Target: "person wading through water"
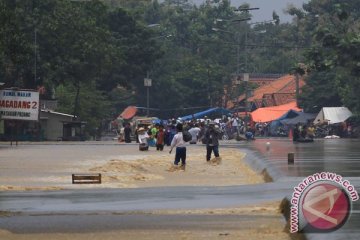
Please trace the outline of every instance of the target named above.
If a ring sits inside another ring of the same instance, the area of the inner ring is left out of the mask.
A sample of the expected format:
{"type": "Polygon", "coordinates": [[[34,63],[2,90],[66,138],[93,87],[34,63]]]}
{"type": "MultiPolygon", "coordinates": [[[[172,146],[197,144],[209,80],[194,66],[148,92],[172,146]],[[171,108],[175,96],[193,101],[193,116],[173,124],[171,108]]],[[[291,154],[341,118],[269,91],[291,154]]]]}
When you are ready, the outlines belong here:
{"type": "Polygon", "coordinates": [[[209,126],[204,135],[206,146],[207,151],[206,155],[206,159],[208,163],[209,162],[211,158],[211,154],[213,151],[215,156],[218,160],[220,159],[219,150],[219,140],[221,133],[219,127],[214,123],[216,122],[211,122],[210,121],[209,126]]]}
{"type": "Polygon", "coordinates": [[[177,132],[173,139],[172,140],[171,144],[171,148],[169,152],[170,155],[172,151],[176,146],[176,152],[175,156],[174,165],[168,170],[170,171],[174,171],[179,169],[183,170],[185,170],[186,160],[186,143],[183,139],[183,135],[182,133],[183,129],[183,125],[180,123],[179,122],[176,126],[176,130],[177,132]],[[181,164],[180,169],[178,166],[178,165],[181,159],[181,164]]]}

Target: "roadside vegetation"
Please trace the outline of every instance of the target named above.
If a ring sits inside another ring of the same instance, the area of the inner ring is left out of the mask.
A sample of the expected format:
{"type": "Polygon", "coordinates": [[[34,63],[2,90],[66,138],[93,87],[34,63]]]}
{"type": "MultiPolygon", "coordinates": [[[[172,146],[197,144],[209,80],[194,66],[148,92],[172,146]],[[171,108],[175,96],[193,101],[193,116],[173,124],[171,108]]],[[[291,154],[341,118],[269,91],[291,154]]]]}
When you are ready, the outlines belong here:
{"type": "Polygon", "coordinates": [[[301,9],[291,7],[286,11],[294,17],[293,23],[283,23],[275,11],[272,21],[255,24],[251,21],[230,21],[251,18],[251,11],[238,11],[252,5],[244,5],[239,8],[232,7],[229,0],[214,1],[198,6],[192,5],[185,1],[166,0],[162,1],[114,0],[92,1],[38,0],[0,0],[0,78],[5,87],[15,87],[40,90],[42,99],[58,99],[58,111],[76,115],[80,120],[88,122],[86,131],[90,134],[109,119],[114,119],[127,105],[146,106],[146,91],[143,78],[148,77],[154,80],[150,92],[150,107],[159,109],[152,114],[164,118],[185,114],[183,108],[216,106],[223,107],[226,99],[231,99],[243,92],[243,86],[234,86],[232,82],[234,74],[243,72],[284,74],[295,73],[306,76],[306,85],[300,99],[301,107],[308,111],[316,112],[324,106],[346,106],[357,116],[360,112],[360,97],[358,93],[360,66],[360,40],[359,27],[360,2],[356,0],[343,1],[337,0],[311,1],[301,9]],[[224,30],[214,32],[213,28],[224,30]]]}

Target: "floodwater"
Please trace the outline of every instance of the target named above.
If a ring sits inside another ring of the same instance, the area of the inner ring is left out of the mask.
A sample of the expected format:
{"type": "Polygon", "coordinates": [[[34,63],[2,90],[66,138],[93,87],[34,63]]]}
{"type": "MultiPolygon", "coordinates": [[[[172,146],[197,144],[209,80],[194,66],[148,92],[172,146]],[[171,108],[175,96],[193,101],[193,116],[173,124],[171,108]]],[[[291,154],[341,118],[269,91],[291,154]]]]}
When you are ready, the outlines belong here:
{"type": "MultiPolygon", "coordinates": [[[[222,147],[238,148],[247,153],[247,161],[253,166],[259,170],[265,167],[276,182],[256,185],[217,187],[186,187],[135,189],[94,190],[43,192],[1,192],[0,205],[3,211],[16,211],[32,213],[52,213],[58,216],[67,212],[98,213],[111,212],[101,217],[107,218],[106,223],[113,222],[111,213],[121,213],[128,211],[142,211],[152,209],[226,208],[244,204],[278,200],[291,194],[299,179],[315,173],[324,171],[333,172],[350,179],[358,191],[360,184],[360,141],[352,139],[317,139],[312,143],[295,143],[286,138],[282,139],[259,139],[249,142],[221,142],[220,154],[222,147]],[[289,164],[287,159],[288,153],[295,153],[295,164],[289,164]]],[[[90,160],[111,153],[115,155],[127,154],[127,148],[112,143],[100,144],[84,143],[82,144],[63,144],[45,145],[39,144],[35,146],[27,145],[15,148],[1,147],[1,162],[18,166],[4,171],[3,174],[25,174],[18,169],[38,170],[38,166],[33,166],[29,160],[38,158],[45,159],[40,163],[49,165],[50,172],[59,167],[58,164],[67,164],[69,168],[85,159],[90,160]],[[16,151],[17,158],[10,158],[16,151]]],[[[353,206],[351,217],[347,223],[339,230],[333,233],[318,235],[307,235],[308,239],[358,239],[360,226],[360,201],[356,201],[353,206]]],[[[30,231],[37,223],[31,224],[32,219],[25,216],[14,216],[9,218],[0,218],[0,224],[14,231],[30,231]],[[19,226],[19,229],[14,229],[9,226],[19,226]]],[[[60,231],[66,228],[67,224],[57,223],[60,231]]],[[[156,220],[161,224],[170,220],[166,218],[163,220],[156,220]]],[[[81,218],[75,226],[80,226],[83,220],[81,218]]],[[[91,217],[94,226],[98,222],[91,217]]],[[[45,215],[44,223],[48,220],[45,215]]],[[[138,223],[136,218],[134,224],[138,223]]]]}
{"type": "Polygon", "coordinates": [[[268,164],[275,172],[281,176],[294,177],[304,177],[315,173],[324,171],[329,172],[333,172],[348,177],[360,177],[360,140],[356,139],[315,139],[315,141],[311,143],[294,143],[290,140],[285,138],[286,139],[258,139],[254,141],[246,143],[242,146],[246,149],[256,158],[260,159],[268,164]],[[288,153],[294,153],[295,159],[294,164],[288,164],[288,153]]]}

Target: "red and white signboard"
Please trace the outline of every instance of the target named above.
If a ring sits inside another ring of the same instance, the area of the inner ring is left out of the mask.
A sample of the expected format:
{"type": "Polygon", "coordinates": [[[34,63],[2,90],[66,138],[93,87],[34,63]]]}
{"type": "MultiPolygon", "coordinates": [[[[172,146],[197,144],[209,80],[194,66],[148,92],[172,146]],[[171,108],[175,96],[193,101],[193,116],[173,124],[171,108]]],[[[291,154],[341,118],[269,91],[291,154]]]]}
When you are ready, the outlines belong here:
{"type": "Polygon", "coordinates": [[[0,113],[1,119],[24,120],[37,121],[39,116],[39,92],[35,91],[27,90],[10,90],[3,89],[5,90],[0,90],[0,113]]]}

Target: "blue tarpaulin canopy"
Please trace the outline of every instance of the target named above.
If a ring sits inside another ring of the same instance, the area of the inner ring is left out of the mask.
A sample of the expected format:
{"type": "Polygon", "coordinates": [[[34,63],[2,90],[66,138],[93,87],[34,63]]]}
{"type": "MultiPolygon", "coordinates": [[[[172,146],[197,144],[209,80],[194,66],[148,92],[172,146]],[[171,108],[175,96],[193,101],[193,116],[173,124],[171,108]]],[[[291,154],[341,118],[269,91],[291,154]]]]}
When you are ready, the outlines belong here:
{"type": "Polygon", "coordinates": [[[271,134],[276,134],[278,128],[283,125],[282,122],[282,120],[289,119],[291,119],[298,116],[299,114],[299,112],[294,110],[290,110],[287,112],[279,118],[275,120],[270,123],[270,129],[269,129],[271,134]]]}
{"type": "Polygon", "coordinates": [[[206,116],[208,116],[219,115],[219,116],[231,114],[232,113],[228,110],[223,108],[216,107],[218,108],[211,108],[207,110],[200,112],[185,116],[179,118],[183,121],[187,121],[189,120],[202,118],[206,116]]]}
{"type": "Polygon", "coordinates": [[[306,124],[310,120],[315,119],[316,115],[317,114],[309,113],[298,112],[299,115],[294,118],[289,118],[282,120],[280,120],[281,123],[287,125],[294,125],[300,123],[306,124]]]}

